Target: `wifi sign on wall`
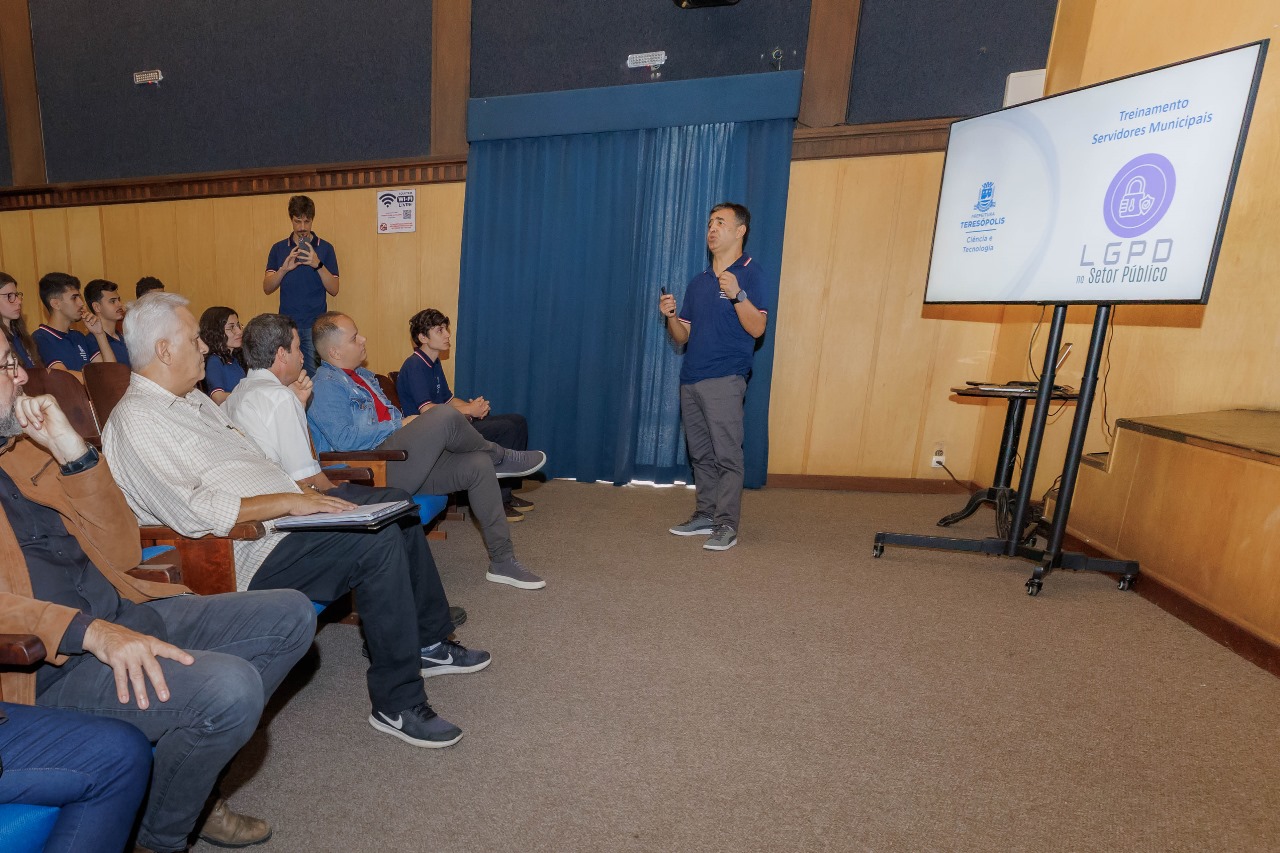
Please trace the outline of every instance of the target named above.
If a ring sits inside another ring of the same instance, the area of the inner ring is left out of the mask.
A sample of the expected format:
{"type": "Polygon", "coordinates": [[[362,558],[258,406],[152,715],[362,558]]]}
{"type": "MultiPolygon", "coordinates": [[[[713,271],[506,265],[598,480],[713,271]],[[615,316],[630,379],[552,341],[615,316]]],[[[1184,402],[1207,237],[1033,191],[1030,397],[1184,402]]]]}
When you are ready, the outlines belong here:
{"type": "Polygon", "coordinates": [[[416,231],[416,188],[399,188],[376,191],[376,227],[379,234],[403,233],[416,231]]]}

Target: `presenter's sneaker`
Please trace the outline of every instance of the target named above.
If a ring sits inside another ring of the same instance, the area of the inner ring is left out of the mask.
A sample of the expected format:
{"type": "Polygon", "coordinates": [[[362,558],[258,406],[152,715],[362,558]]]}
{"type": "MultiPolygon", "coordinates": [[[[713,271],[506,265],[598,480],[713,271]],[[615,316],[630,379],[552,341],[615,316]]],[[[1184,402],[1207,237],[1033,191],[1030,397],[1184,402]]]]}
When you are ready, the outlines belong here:
{"type": "Polygon", "coordinates": [[[524,520],[524,515],[514,507],[512,503],[504,503],[504,512],[508,523],[517,523],[524,520]]]}
{"type": "Polygon", "coordinates": [[[369,722],[376,730],[392,735],[411,745],[426,748],[444,748],[457,743],[462,737],[462,730],[436,714],[429,703],[425,702],[394,714],[376,712],[370,715],[369,722]]]}
{"type": "Polygon", "coordinates": [[[709,516],[696,511],[687,521],[669,529],[670,533],[681,536],[711,535],[715,527],[713,519],[709,516]]]}
{"type": "Polygon", "coordinates": [[[473,673],[486,668],[491,661],[491,654],[486,651],[468,649],[457,642],[446,638],[434,650],[421,649],[421,674],[423,678],[446,674],[473,673]]]}
{"type": "Polygon", "coordinates": [[[547,460],[546,454],[541,451],[521,451],[505,449],[502,460],[494,465],[497,478],[510,478],[527,476],[536,472],[544,466],[547,460]]]}
{"type": "Polygon", "coordinates": [[[522,589],[531,590],[544,588],[546,584],[544,580],[524,567],[519,561],[513,557],[499,562],[492,562],[485,578],[492,582],[505,584],[522,589]]]}
{"type": "Polygon", "coordinates": [[[534,509],[535,503],[521,498],[513,494],[508,502],[507,500],[507,505],[518,512],[526,513],[534,509]]]}
{"type": "Polygon", "coordinates": [[[707,550],[720,551],[725,551],[735,546],[738,540],[734,528],[728,525],[716,525],[708,541],[704,544],[703,548],[707,550]]]}
{"type": "Polygon", "coordinates": [[[215,846],[229,848],[240,848],[258,844],[266,841],[272,836],[272,827],[264,820],[233,812],[225,799],[219,797],[200,829],[199,838],[215,846]]]}

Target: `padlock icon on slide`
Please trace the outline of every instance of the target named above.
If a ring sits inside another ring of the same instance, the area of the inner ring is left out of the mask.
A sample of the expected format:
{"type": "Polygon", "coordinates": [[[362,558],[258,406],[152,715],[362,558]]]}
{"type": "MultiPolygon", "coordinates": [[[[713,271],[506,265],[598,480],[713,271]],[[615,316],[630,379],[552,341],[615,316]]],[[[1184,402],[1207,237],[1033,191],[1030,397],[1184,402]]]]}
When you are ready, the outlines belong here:
{"type": "Polygon", "coordinates": [[[1120,198],[1118,216],[1122,218],[1129,218],[1142,216],[1148,213],[1154,204],[1155,198],[1146,192],[1146,178],[1140,175],[1132,177],[1126,186],[1124,195],[1120,198]]]}

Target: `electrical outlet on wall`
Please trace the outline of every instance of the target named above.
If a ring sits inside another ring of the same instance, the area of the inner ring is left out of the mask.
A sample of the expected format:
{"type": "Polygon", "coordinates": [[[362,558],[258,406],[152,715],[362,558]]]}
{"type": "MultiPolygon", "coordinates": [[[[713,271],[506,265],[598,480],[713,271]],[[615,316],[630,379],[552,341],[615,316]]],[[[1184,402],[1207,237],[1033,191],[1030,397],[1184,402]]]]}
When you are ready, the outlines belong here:
{"type": "Polygon", "coordinates": [[[945,452],[944,447],[940,442],[935,448],[932,455],[930,463],[932,468],[943,468],[945,465],[945,452]]]}

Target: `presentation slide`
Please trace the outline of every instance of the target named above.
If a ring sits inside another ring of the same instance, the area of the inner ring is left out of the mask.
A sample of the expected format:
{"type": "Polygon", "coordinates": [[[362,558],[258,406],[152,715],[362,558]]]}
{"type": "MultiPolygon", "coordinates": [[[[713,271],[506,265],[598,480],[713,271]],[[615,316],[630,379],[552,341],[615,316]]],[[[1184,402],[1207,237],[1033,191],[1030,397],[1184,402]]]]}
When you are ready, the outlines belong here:
{"type": "Polygon", "coordinates": [[[1206,301],[1267,42],[1262,42],[954,123],[950,132],[925,299],[926,303],[1097,303],[1206,301]]]}

